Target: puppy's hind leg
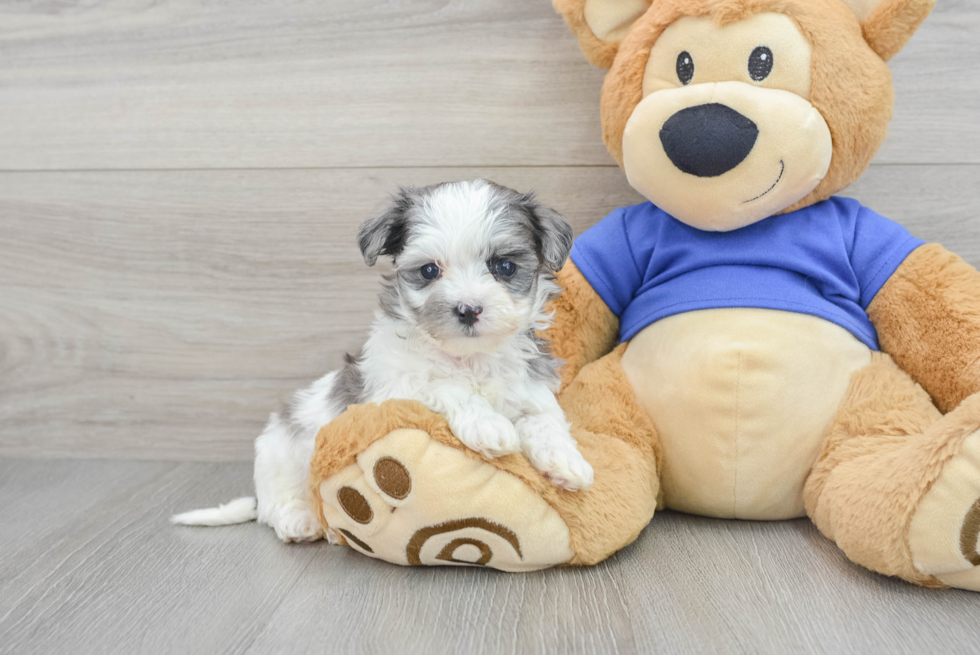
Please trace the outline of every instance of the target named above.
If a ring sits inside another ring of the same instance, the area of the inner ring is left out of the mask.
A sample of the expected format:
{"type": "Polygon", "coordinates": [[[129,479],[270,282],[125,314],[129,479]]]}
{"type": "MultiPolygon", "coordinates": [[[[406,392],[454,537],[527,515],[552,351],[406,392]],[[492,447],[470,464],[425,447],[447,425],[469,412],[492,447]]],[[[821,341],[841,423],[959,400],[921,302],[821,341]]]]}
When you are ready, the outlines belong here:
{"type": "Polygon", "coordinates": [[[337,415],[331,395],[337,373],[330,373],[307,388],[296,393],[290,405],[279,414],[273,414],[265,429],[255,442],[255,464],[254,475],[257,503],[258,521],[274,528],[278,537],[285,542],[312,541],[325,536],[313,512],[308,484],[309,468],[318,430],[337,415]]]}
{"type": "Polygon", "coordinates": [[[258,521],[274,528],[278,537],[285,542],[315,540],[321,537],[319,526],[311,508],[307,483],[309,458],[313,448],[307,443],[313,440],[306,435],[293,436],[277,414],[273,414],[264,432],[256,441],[255,448],[256,454],[254,476],[256,491],[258,521]]]}

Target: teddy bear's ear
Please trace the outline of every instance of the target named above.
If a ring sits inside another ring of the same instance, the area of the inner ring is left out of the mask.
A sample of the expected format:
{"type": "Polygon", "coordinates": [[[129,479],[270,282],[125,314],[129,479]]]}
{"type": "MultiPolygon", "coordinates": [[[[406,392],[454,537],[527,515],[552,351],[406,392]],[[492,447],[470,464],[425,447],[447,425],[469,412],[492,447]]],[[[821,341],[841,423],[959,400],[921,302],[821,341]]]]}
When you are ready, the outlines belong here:
{"type": "Polygon", "coordinates": [[[871,47],[886,62],[902,49],[934,7],[936,0],[843,0],[857,16],[860,21],[865,39],[871,47]]]}
{"type": "Polygon", "coordinates": [[[609,68],[616,56],[619,44],[635,21],[650,8],[652,0],[553,0],[554,7],[564,18],[573,33],[578,37],[582,51],[591,63],[602,68],[609,68]]]}

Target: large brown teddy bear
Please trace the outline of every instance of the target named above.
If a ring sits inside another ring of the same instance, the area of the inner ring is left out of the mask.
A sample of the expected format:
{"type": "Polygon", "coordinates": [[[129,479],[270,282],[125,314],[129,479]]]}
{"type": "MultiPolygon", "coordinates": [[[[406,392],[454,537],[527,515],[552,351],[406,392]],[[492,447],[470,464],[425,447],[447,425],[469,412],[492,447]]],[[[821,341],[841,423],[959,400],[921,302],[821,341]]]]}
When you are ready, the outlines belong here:
{"type": "Polygon", "coordinates": [[[509,570],[598,562],[635,539],[659,507],[724,518],[777,519],[807,516],[857,564],[922,585],[980,589],[980,273],[940,246],[923,244],[898,226],[854,201],[832,197],[862,174],[885,138],[894,100],[887,60],[902,48],[932,8],[934,0],[652,0],[554,0],[593,64],[611,67],[601,95],[604,140],[634,187],[652,202],[618,210],[581,236],[558,278],[565,291],[556,302],[554,326],[546,336],[565,365],[560,398],[583,454],[595,468],[595,484],[588,492],[566,493],[546,482],[519,454],[488,461],[459,444],[442,418],[411,402],[352,407],[320,433],[311,471],[311,489],[322,523],[361,553],[403,564],[478,564],[509,570]]]}

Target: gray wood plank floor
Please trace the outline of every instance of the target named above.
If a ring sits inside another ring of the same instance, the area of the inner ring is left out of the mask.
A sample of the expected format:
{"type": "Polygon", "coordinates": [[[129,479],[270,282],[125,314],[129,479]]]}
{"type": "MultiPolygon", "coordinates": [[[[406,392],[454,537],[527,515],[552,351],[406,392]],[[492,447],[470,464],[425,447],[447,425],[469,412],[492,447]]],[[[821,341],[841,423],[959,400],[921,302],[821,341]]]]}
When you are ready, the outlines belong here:
{"type": "Polygon", "coordinates": [[[403,568],[368,559],[350,550],[323,544],[283,545],[270,529],[253,524],[223,528],[178,528],[166,522],[171,512],[248,492],[249,466],[243,463],[165,463],[93,461],[25,461],[0,459],[0,640],[0,653],[402,653],[976,653],[980,637],[980,593],[922,590],[853,566],[806,521],[762,523],[704,519],[666,512],[658,515],[636,543],[596,568],[544,571],[521,576],[459,568],[403,568]]]}

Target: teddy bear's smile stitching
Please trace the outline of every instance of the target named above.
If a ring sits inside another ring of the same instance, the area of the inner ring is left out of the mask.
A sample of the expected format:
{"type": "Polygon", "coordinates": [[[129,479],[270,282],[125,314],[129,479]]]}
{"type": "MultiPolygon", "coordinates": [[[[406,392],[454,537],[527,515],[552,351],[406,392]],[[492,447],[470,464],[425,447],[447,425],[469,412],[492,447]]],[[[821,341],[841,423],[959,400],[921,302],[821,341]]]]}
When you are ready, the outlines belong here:
{"type": "Polygon", "coordinates": [[[785,161],[780,159],[780,166],[781,170],[776,180],[768,190],[761,194],[749,200],[743,202],[743,204],[753,202],[760,199],[770,193],[779,183],[782,179],[786,169],[785,161]]]}

